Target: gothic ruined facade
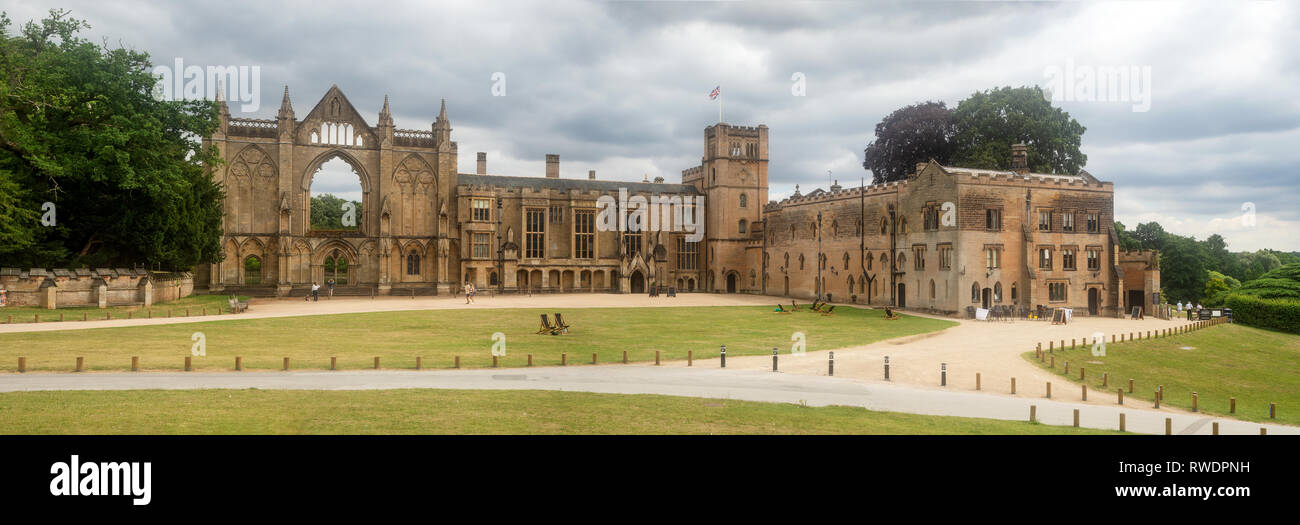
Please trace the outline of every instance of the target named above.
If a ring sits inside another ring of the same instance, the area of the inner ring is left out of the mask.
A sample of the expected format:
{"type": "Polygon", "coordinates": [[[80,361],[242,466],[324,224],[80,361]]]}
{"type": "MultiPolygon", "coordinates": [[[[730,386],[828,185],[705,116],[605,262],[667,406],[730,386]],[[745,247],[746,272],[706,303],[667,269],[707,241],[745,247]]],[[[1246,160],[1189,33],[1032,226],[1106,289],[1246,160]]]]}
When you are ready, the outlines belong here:
{"type": "Polygon", "coordinates": [[[543,176],[489,174],[485,153],[478,153],[476,173],[460,173],[445,104],[429,131],[395,129],[387,98],[373,127],[334,85],[302,120],[295,117],[287,88],[276,119],[232,119],[223,101],[220,129],[207,139],[227,161],[212,173],[227,189],[223,261],[196,269],[195,284],[210,291],[282,296],[305,293],[312,283],[334,278],[345,291],[384,294],[444,294],[468,281],[484,290],[643,293],[655,287],[675,287],[681,291],[768,294],[920,309],[962,315],[968,306],[1070,306],[1082,314],[1115,315],[1134,303],[1149,307],[1160,282],[1155,253],[1119,253],[1113,225],[1113,186],[1086,173],[1063,175],[1029,173],[1023,147],[1014,150],[1012,171],[976,170],[923,163],[908,180],[847,190],[837,186],[768,203],[768,128],[721,124],[705,127],[701,163],[682,172],[679,184],[662,181],[627,182],[559,177],[559,155],[547,155],[543,176]],[[683,230],[632,232],[598,227],[599,199],[624,191],[631,196],[704,199],[704,236],[694,243],[683,230]],[[310,225],[312,178],[323,163],[336,157],[350,164],[359,177],[363,196],[357,229],[320,231],[310,225]]]}

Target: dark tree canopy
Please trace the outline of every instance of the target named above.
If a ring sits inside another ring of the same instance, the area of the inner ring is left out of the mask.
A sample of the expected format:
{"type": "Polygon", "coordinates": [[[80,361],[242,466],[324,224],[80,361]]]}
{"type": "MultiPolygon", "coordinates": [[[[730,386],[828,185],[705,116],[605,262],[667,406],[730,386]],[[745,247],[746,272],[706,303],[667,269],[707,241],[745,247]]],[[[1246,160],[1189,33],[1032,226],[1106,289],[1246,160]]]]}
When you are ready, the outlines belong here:
{"type": "Polygon", "coordinates": [[[137,264],[180,270],[219,259],[223,193],[206,171],[219,161],[215,148],[203,148],[199,138],[210,135],[218,123],[217,106],[209,100],[167,101],[154,98],[155,79],[147,53],[98,45],[77,36],[88,25],[54,9],[44,21],[27,23],[15,34],[7,15],[0,14],[0,171],[0,266],[126,266],[137,264]],[[46,202],[54,204],[53,225],[41,223],[46,202]]]}
{"type": "Polygon", "coordinates": [[[943,164],[950,162],[954,148],[952,138],[955,132],[953,113],[943,102],[924,102],[899,109],[884,118],[875,128],[875,140],[866,147],[863,167],[873,172],[873,184],[905,179],[915,168],[916,164],[934,159],[943,164]]]}
{"type": "Polygon", "coordinates": [[[956,126],[954,164],[963,167],[1006,170],[1010,168],[1010,148],[1012,144],[1023,143],[1027,145],[1029,167],[1031,171],[1049,173],[1075,174],[1081,171],[1086,163],[1086,155],[1080,152],[1081,139],[1086,129],[1063,110],[1053,107],[1041,88],[1035,86],[1018,88],[1004,87],[975,93],[959,103],[954,112],[956,126]]]}
{"type": "Polygon", "coordinates": [[[336,230],[343,229],[358,229],[361,223],[362,211],[360,202],[351,201],[354,206],[354,216],[355,222],[351,225],[344,225],[342,220],[344,213],[344,204],[349,201],[327,193],[320,195],[312,195],[311,200],[311,228],[316,229],[336,230]]]}

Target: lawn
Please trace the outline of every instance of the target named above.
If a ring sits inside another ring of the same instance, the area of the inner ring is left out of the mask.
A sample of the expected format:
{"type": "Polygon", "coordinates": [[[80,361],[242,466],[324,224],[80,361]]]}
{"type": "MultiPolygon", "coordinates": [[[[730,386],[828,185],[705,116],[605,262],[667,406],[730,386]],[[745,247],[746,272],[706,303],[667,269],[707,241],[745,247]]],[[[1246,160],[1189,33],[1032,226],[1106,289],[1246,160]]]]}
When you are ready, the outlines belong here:
{"type": "Polygon", "coordinates": [[[1151,406],[1155,388],[1163,384],[1164,392],[1161,404],[1191,410],[1193,392],[1197,392],[1200,412],[1229,416],[1229,398],[1236,398],[1236,418],[1253,421],[1268,421],[1268,403],[1277,403],[1277,423],[1300,424],[1300,336],[1233,324],[1223,324],[1192,332],[1168,337],[1107,344],[1105,357],[1093,357],[1089,348],[1055,352],[1056,368],[1038,362],[1033,351],[1022,355],[1030,362],[1063,375],[1064,361],[1070,361],[1070,381],[1079,383],[1079,367],[1086,367],[1087,383],[1100,390],[1103,372],[1109,374],[1109,387],[1103,392],[1095,391],[1089,395],[1116,397],[1116,388],[1124,387],[1126,402],[1151,406]],[[1134,394],[1127,394],[1127,388],[1129,378],[1135,380],[1134,394]]]}
{"type": "Polygon", "coordinates": [[[139,356],[141,369],[178,370],[192,353],[195,333],[202,333],[206,355],[191,358],[196,370],[231,370],[238,355],[246,369],[281,370],[283,357],[290,357],[292,369],[327,369],[333,356],[339,369],[372,368],[374,357],[380,357],[382,368],[414,368],[419,355],[425,368],[448,368],[459,355],[461,367],[490,367],[495,332],[504,336],[506,354],[498,363],[505,368],[526,366],[528,353],[534,356],[534,365],[559,365],[565,352],[568,365],[590,363],[595,352],[601,364],[621,362],[625,350],[632,361],[653,361],[658,350],[663,360],[686,359],[689,350],[697,360],[716,359],[723,344],[730,355],[769,354],[774,346],[789,352],[793,333],[803,332],[808,351],[842,348],[892,338],[929,332],[957,325],[951,321],[909,316],[893,321],[884,321],[882,311],[840,307],[832,317],[806,312],[774,314],[769,307],[689,307],[564,309],[564,318],[572,327],[568,335],[536,335],[540,314],[555,310],[521,309],[423,310],[216,321],[164,325],[0,334],[0,370],[16,371],[18,357],[25,356],[28,371],[71,371],[77,356],[84,357],[86,370],[129,370],[132,356],[139,356]]]}
{"type": "Polygon", "coordinates": [[[804,407],[800,405],[651,395],[625,395],[570,392],[409,389],[399,390],[330,391],[252,390],[181,390],[22,392],[0,394],[0,434],[999,434],[1116,434],[1108,431],[1042,425],[1029,422],[877,412],[855,407],[804,407]]]}
{"type": "MultiPolygon", "coordinates": [[[[217,315],[219,307],[223,313],[229,313],[229,296],[218,295],[197,294],[173,301],[156,303],[148,309],[141,306],[114,306],[101,309],[94,306],[84,306],[61,308],[54,310],[36,307],[17,307],[11,306],[0,308],[0,323],[17,323],[46,322],[94,320],[121,319],[131,316],[136,317],[146,317],[151,309],[154,317],[185,316],[188,307],[190,316],[204,315],[206,310],[206,315],[217,315]]],[[[247,301],[249,297],[241,296],[240,301],[247,301]]]]}

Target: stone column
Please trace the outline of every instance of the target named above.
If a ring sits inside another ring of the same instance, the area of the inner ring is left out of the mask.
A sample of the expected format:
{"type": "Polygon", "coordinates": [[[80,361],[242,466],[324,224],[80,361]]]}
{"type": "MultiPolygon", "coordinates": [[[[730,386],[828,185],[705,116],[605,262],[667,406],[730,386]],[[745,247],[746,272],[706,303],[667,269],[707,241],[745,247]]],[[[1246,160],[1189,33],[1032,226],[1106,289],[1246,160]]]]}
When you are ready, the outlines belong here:
{"type": "Polygon", "coordinates": [[[153,302],[153,286],[152,279],[146,277],[141,280],[139,287],[143,304],[145,308],[152,306],[153,302]]]}
{"type": "Polygon", "coordinates": [[[98,308],[102,309],[107,307],[107,292],[108,288],[105,280],[101,278],[98,278],[91,284],[94,291],[94,295],[97,301],[98,308]]]}
{"type": "Polygon", "coordinates": [[[38,291],[39,307],[54,310],[57,306],[57,286],[52,279],[46,278],[40,286],[38,291]]]}

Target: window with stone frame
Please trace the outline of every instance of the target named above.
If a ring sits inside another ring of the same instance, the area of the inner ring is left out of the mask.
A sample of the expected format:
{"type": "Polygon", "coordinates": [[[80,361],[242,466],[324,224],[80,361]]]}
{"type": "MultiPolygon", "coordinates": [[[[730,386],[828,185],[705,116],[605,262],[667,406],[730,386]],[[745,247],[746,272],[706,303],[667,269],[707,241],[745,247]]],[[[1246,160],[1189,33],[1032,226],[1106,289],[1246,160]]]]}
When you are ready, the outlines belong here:
{"type": "Polygon", "coordinates": [[[472,213],[471,220],[476,221],[491,221],[491,199],[476,198],[471,200],[471,207],[472,213]]]}
{"type": "Polygon", "coordinates": [[[1098,233],[1100,224],[1099,217],[1099,213],[1095,212],[1088,212],[1087,215],[1087,232],[1092,233],[1098,233]]]}
{"type": "Polygon", "coordinates": [[[1086,252],[1087,260],[1087,268],[1091,271],[1098,271],[1101,267],[1100,259],[1101,253],[1101,249],[1096,247],[1089,247],[1086,252]]]}
{"type": "Polygon", "coordinates": [[[933,231],[939,229],[939,209],[937,204],[933,203],[928,203],[923,212],[923,223],[925,231],[933,231]]]}
{"type": "MultiPolygon", "coordinates": [[[[677,236],[677,270],[693,270],[697,269],[698,253],[698,243],[687,240],[685,236],[677,236]]],[[[787,255],[787,264],[788,262],[788,253],[787,255]]]]}
{"type": "Polygon", "coordinates": [[[799,259],[799,269],[804,271],[805,267],[805,256],[802,254],[800,254],[799,259]]]}
{"type": "Polygon", "coordinates": [[[412,249],[408,254],[406,260],[406,275],[419,275],[420,271],[420,256],[416,250],[412,249]]]}
{"type": "Polygon", "coordinates": [[[1064,302],[1068,300],[1068,293],[1067,282],[1048,282],[1049,294],[1049,302],[1064,302]]]}
{"type": "Polygon", "coordinates": [[[1048,247],[1039,247],[1039,269],[1050,270],[1052,269],[1052,248],[1048,247]]]}
{"type": "Polygon", "coordinates": [[[527,208],[525,212],[525,232],[524,236],[525,246],[525,258],[543,258],[545,255],[545,218],[546,210],[542,208],[527,208]]]}
{"type": "Polygon", "coordinates": [[[747,233],[747,223],[745,219],[740,219],[738,222],[738,233],[743,234],[747,233]]]}
{"type": "Polygon", "coordinates": [[[1074,223],[1075,215],[1073,210],[1067,210],[1063,212],[1062,219],[1062,231],[1067,232],[1074,232],[1074,223]]]}
{"type": "Polygon", "coordinates": [[[488,259],[492,257],[491,241],[492,233],[474,233],[472,236],[472,251],[471,256],[476,259],[488,259]]]}
{"type": "Polygon", "coordinates": [[[1000,268],[1000,257],[1001,247],[993,246],[989,246],[985,248],[986,256],[986,268],[990,270],[1000,268]]]}
{"type": "Polygon", "coordinates": [[[1067,270],[1071,271],[1076,270],[1076,258],[1077,248],[1073,247],[1067,247],[1062,249],[1062,258],[1061,256],[1063,270],[1067,270]]]}
{"type": "Polygon", "coordinates": [[[1001,218],[1002,210],[999,208],[990,208],[985,210],[986,211],[985,216],[986,222],[985,226],[986,230],[995,231],[1000,231],[1002,228],[1002,216],[1001,218]]]}
{"type": "Polygon", "coordinates": [[[564,206],[554,205],[549,207],[549,222],[552,224],[563,224],[564,214],[564,206]]]}
{"type": "Polygon", "coordinates": [[[1050,209],[1040,209],[1038,212],[1038,231],[1052,231],[1052,215],[1053,211],[1050,209]]]}
{"type": "Polygon", "coordinates": [[[747,206],[747,198],[746,194],[742,193],[739,196],[739,207],[742,208],[746,208],[747,206]]]}
{"type": "Polygon", "coordinates": [[[628,231],[623,233],[623,241],[624,249],[628,257],[634,256],[642,251],[642,233],[639,229],[638,231],[628,231]]]}
{"type": "Polygon", "coordinates": [[[939,268],[942,270],[950,270],[952,262],[952,245],[941,245],[938,247],[939,261],[939,268]]]}
{"type": "Polygon", "coordinates": [[[925,270],[925,257],[927,249],[926,246],[913,246],[914,258],[914,270],[925,270]]]}
{"type": "Polygon", "coordinates": [[[594,258],[595,250],[594,246],[595,242],[595,210],[586,209],[584,210],[575,210],[574,217],[573,232],[574,238],[573,245],[574,257],[580,259],[590,259],[594,258]]]}
{"type": "Polygon", "coordinates": [[[844,253],[843,256],[843,269],[848,271],[849,267],[850,257],[848,253],[844,253]]]}

